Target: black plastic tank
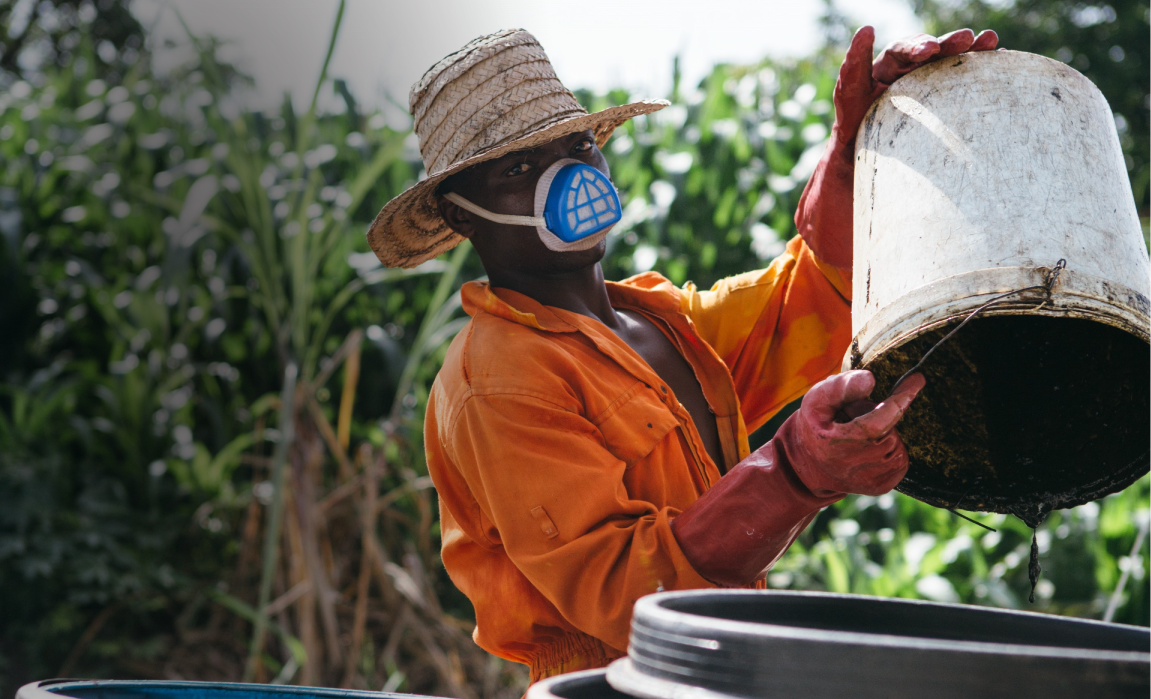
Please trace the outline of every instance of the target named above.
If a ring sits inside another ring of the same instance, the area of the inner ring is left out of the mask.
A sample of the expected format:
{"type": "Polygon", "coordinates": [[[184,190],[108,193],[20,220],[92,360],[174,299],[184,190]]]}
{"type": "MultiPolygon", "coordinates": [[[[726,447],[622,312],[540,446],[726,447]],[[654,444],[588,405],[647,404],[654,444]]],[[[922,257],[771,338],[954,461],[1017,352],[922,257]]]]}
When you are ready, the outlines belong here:
{"type": "Polygon", "coordinates": [[[1094,699],[1151,696],[1151,633],[1147,628],[1001,609],[827,593],[739,590],[670,592],[641,598],[635,608],[628,656],[610,665],[606,678],[615,689],[644,699],[666,699],[739,697],[792,699],[843,698],[925,699],[987,697],[1054,699],[1094,699]]]}
{"type": "Polygon", "coordinates": [[[564,674],[543,680],[532,685],[525,694],[525,699],[634,699],[615,689],[607,682],[605,668],[564,674]]]}

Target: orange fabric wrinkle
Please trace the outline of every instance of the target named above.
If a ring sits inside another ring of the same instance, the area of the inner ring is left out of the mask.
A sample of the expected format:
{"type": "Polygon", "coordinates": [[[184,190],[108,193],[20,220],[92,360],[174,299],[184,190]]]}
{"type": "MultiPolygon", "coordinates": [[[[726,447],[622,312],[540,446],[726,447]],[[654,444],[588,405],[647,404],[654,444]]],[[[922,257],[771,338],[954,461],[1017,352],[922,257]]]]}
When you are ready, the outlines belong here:
{"type": "Polygon", "coordinates": [[[473,318],[453,341],[429,397],[425,429],[428,466],[440,499],[443,563],[453,582],[475,605],[475,643],[498,656],[530,666],[532,681],[558,673],[603,666],[626,652],[632,606],[638,597],[660,590],[714,587],[690,566],[671,532],[671,521],[749,452],[748,435],[787,403],[836,370],[851,338],[848,286],[840,272],[818,261],[799,237],[768,268],[725,279],[702,293],[690,282],[680,289],[651,271],[607,286],[613,307],[641,312],[672,341],[692,367],[717,421],[725,463],[712,463],[689,413],[642,358],[597,320],[539,303],[521,294],[472,281],[461,290],[464,309],[473,318]]]}

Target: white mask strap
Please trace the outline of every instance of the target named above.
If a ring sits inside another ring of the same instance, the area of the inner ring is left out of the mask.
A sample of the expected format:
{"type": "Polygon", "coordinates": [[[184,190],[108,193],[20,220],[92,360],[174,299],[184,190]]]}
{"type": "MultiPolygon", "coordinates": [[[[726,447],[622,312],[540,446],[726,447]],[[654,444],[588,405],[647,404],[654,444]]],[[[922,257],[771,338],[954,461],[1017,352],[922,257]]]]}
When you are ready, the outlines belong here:
{"type": "Polygon", "coordinates": [[[545,221],[543,217],[500,214],[489,211],[471,202],[457,193],[450,192],[443,195],[445,199],[458,205],[462,208],[474,214],[491,221],[502,224],[532,227],[545,227],[545,221]]]}

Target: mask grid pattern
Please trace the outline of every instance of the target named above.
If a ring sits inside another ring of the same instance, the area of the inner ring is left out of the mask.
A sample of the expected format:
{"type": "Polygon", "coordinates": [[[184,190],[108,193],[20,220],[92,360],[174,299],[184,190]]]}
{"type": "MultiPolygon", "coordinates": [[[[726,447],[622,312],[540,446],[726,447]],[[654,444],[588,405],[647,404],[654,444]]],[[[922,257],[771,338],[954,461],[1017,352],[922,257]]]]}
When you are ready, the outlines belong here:
{"type": "Polygon", "coordinates": [[[605,178],[598,178],[586,170],[574,174],[565,198],[563,215],[566,217],[569,229],[578,234],[618,220],[620,216],[615,197],[611,195],[610,185],[605,178]]]}

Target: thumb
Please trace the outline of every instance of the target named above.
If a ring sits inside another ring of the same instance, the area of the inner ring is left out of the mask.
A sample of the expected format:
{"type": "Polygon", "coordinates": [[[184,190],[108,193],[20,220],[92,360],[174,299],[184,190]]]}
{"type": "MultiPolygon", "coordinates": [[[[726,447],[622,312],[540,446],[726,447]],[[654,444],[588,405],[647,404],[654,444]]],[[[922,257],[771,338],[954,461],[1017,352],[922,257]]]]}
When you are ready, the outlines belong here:
{"type": "Polygon", "coordinates": [[[840,70],[840,78],[843,83],[856,86],[869,93],[871,84],[872,61],[875,33],[874,28],[870,26],[862,26],[853,37],[840,70]]]}
{"type": "Polygon", "coordinates": [[[917,372],[910,375],[900,384],[892,394],[889,399],[898,402],[903,410],[905,410],[926,384],[926,380],[922,373],[917,372]]]}
{"type": "Polygon", "coordinates": [[[874,376],[868,370],[854,370],[832,376],[815,385],[804,398],[801,407],[809,411],[822,423],[831,423],[837,411],[846,404],[866,398],[874,388],[875,382],[874,376]]]}
{"type": "Polygon", "coordinates": [[[926,381],[922,374],[916,373],[910,376],[885,400],[874,410],[855,420],[854,424],[870,439],[877,439],[888,434],[895,427],[919,392],[925,386],[926,381]]]}

